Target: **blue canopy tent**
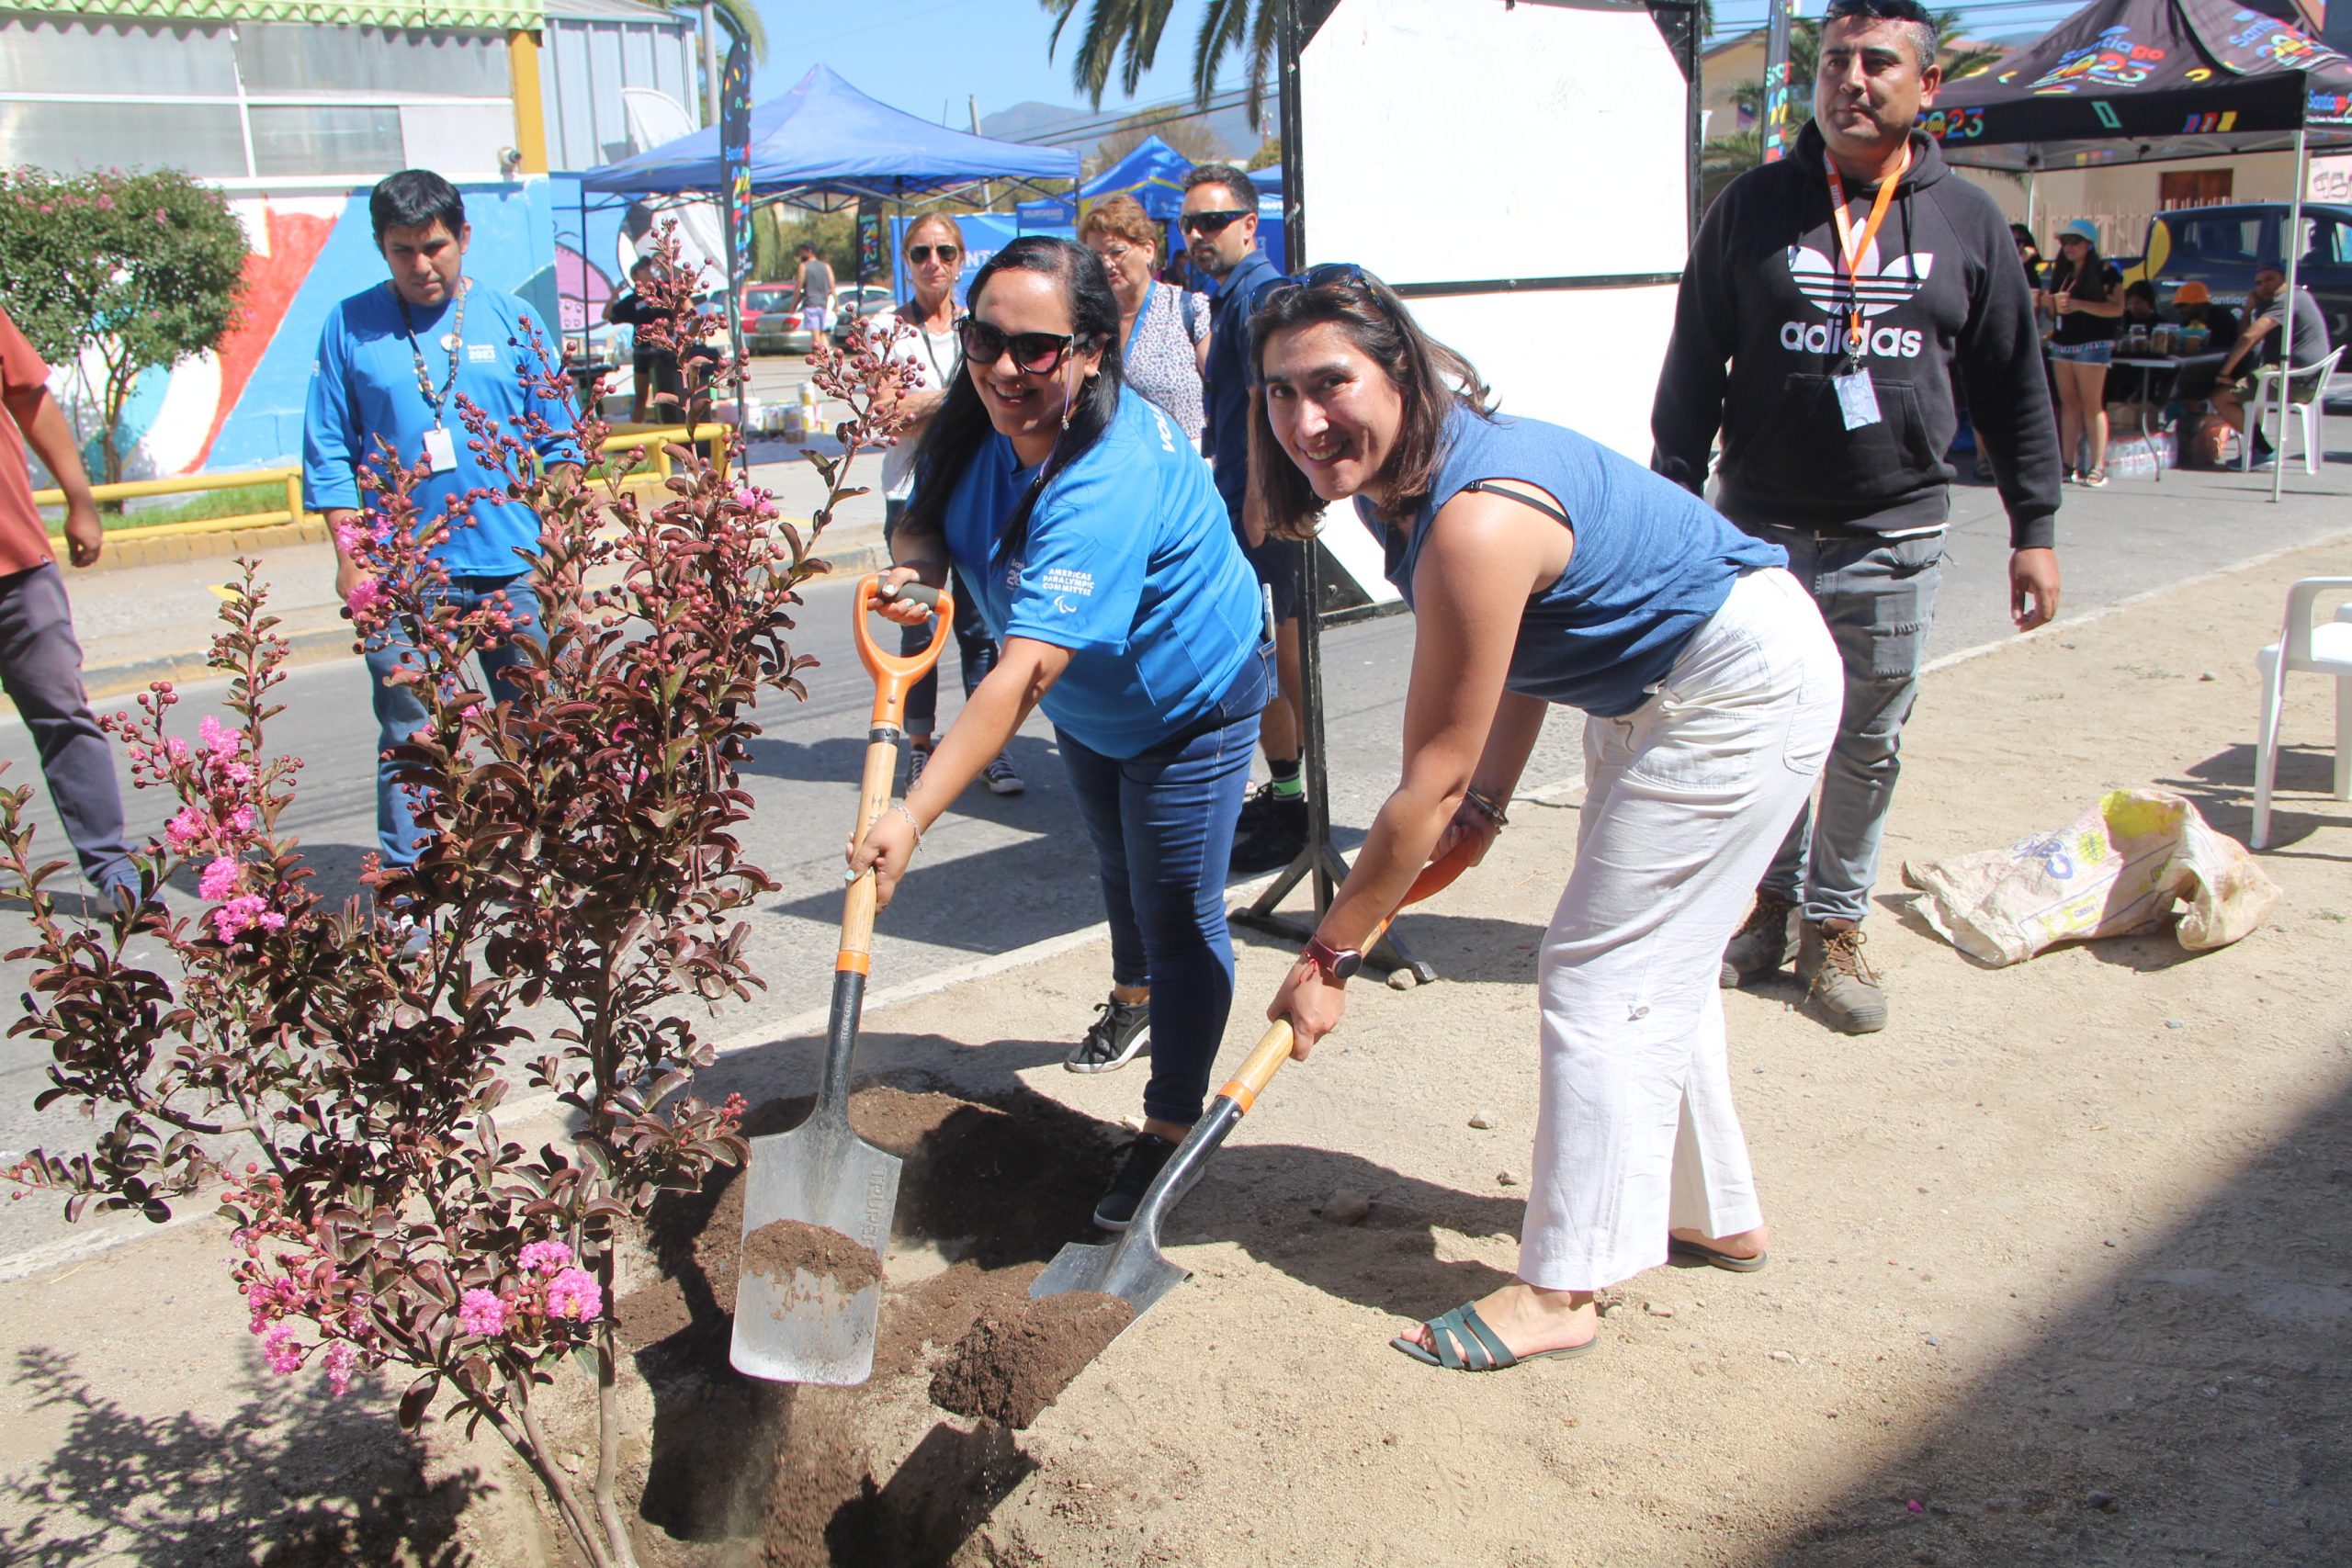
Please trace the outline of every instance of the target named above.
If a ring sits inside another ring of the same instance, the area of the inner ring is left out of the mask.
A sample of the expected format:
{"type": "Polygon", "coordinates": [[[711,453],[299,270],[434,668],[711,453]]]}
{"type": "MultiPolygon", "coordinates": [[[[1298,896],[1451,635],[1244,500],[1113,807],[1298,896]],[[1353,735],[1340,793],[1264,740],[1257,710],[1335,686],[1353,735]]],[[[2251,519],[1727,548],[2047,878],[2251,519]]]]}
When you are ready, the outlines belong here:
{"type": "MultiPolygon", "coordinates": [[[[940,193],[991,180],[1077,182],[1080,160],[1076,151],[992,140],[940,127],[869,98],[825,65],[816,65],[783,97],[752,107],[751,132],[752,188],[755,200],[782,201],[817,210],[831,210],[865,197],[895,200],[940,193]]],[[[582,191],[619,197],[710,195],[722,189],[719,128],[710,127],[581,175],[582,191]]]]}
{"type": "MultiPolygon", "coordinates": [[[[1146,139],[1124,157],[1083,185],[1077,195],[1079,203],[1090,204],[1121,193],[1134,197],[1152,219],[1165,223],[1176,217],[1182,207],[1184,179],[1193,164],[1156,135],[1146,139]]],[[[1077,220],[1073,202],[1064,197],[1020,203],[1016,210],[1024,229],[1066,228],[1077,220]]]]}

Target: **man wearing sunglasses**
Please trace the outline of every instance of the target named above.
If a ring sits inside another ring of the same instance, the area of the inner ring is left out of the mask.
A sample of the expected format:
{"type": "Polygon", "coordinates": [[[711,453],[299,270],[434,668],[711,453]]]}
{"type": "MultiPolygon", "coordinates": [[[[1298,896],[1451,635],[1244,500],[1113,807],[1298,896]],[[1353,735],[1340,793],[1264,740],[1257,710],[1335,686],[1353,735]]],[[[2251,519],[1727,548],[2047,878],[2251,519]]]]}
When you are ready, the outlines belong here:
{"type": "Polygon", "coordinates": [[[1300,763],[1300,680],[1296,619],[1301,548],[1296,544],[1268,538],[1249,495],[1248,461],[1249,312],[1256,291],[1279,275],[1258,244],[1257,191],[1244,172],[1223,164],[1195,165],[1188,176],[1179,226],[1193,267],[1216,281],[1204,381],[1207,419],[1203,444],[1214,465],[1215,481],[1251,565],[1271,598],[1276,628],[1279,689],[1261,718],[1261,739],[1272,780],[1246,800],[1235,838],[1231,864],[1236,873],[1255,873],[1286,866],[1306,845],[1306,813],[1300,763]]]}
{"type": "Polygon", "coordinates": [[[1675,328],[1654,404],[1655,467],[1696,492],[1707,482],[1711,444],[1721,430],[1718,509],[1747,532],[1784,547],[1827,621],[1844,663],[1844,711],[1813,812],[1801,813],[1764,879],[1750,916],[1725,949],[1721,983],[1734,987],[1794,962],[1815,1016],[1844,1033],[1883,1030],[1889,1017],[1883,988],[1861,954],[1861,931],[1944,558],[1956,378],[1992,457],[2009,526],[2013,621],[2023,632],[2052,618],[2061,583],[2052,541],[2061,482],[2055,429],[2026,278],[2003,217],[1989,197],[1952,175],[1936,142],[1914,126],[1940,85],[1934,23],[1915,0],[1833,0],[1822,27],[1813,118],[1789,157],[1742,175],[1707,213],[1682,278],[1675,328]]]}

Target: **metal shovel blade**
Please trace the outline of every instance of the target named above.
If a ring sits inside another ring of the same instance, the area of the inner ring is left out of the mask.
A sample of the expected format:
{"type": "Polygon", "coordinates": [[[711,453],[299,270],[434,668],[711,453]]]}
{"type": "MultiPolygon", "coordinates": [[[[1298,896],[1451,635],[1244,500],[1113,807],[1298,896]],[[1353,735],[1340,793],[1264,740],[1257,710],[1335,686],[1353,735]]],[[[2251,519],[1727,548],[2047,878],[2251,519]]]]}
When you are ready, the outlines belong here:
{"type": "MultiPolygon", "coordinates": [[[[902,1160],[856,1137],[844,1114],[830,1117],[822,1108],[798,1127],[784,1134],[752,1139],[745,1174],[744,1237],[780,1219],[833,1229],[872,1251],[878,1261],[886,1258],[902,1160]]],[[[881,1290],[878,1282],[849,1294],[830,1279],[797,1269],[788,1280],[746,1272],[738,1281],[730,1363],[746,1375],[775,1381],[827,1384],[863,1384],[871,1375],[881,1290]]]]}
{"type": "Polygon", "coordinates": [[[1159,1250],[1157,1236],[1132,1230],[1111,1243],[1067,1243],[1033,1283],[1028,1293],[1033,1300],[1071,1292],[1091,1292],[1118,1296],[1127,1302],[1137,1319],[1172,1289],[1189,1279],[1192,1271],[1168,1260],[1159,1250]]]}

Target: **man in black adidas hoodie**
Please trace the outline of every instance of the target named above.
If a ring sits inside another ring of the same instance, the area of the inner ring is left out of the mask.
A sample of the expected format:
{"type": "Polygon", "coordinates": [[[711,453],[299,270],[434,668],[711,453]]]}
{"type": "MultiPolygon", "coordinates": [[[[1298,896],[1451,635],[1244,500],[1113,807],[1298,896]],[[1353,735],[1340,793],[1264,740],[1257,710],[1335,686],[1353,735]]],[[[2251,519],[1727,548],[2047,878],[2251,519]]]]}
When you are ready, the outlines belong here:
{"type": "Polygon", "coordinates": [[[2013,618],[2026,631],[2054,615],[2061,581],[2052,544],[2062,471],[2028,285],[2007,224],[1990,197],[1952,175],[1934,141],[1912,128],[1940,82],[1933,23],[1915,0],[1834,0],[1823,27],[1813,118],[1791,156],[1739,177],[1707,214],[1685,274],[1653,414],[1657,469],[1698,492],[1707,480],[1711,443],[1721,429],[1718,509],[1744,529],[1788,548],[1792,572],[1812,591],[1844,657],[1845,707],[1815,812],[1799,817],[1724,957],[1723,984],[1733,987],[1795,960],[1814,1010],[1833,1027],[1857,1034],[1885,1027],[1887,1001],[1860,947],[1882,834],[1939,578],[1952,469],[1942,459],[1957,428],[1951,385],[1958,375],[1980,439],[1987,443],[2010,524],[2013,618]]]}

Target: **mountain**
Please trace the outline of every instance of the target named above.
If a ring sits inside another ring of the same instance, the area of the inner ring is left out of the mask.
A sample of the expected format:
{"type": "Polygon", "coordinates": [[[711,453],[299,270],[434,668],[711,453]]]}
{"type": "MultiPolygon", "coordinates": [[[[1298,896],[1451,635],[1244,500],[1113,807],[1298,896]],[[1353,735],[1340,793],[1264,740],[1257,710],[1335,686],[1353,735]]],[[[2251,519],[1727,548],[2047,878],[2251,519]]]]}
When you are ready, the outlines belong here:
{"type": "MultiPolygon", "coordinates": [[[[1107,105],[1100,111],[1026,101],[981,117],[981,134],[1008,141],[1029,141],[1080,126],[1096,127],[1089,136],[1065,143],[1085,152],[1115,127],[1118,119],[1131,114],[1165,113],[1189,107],[1184,105],[1107,105]]],[[[1246,109],[1238,107],[1215,111],[1202,119],[1224,156],[1238,162],[1246,160],[1264,140],[1251,124],[1246,109]]]]}

